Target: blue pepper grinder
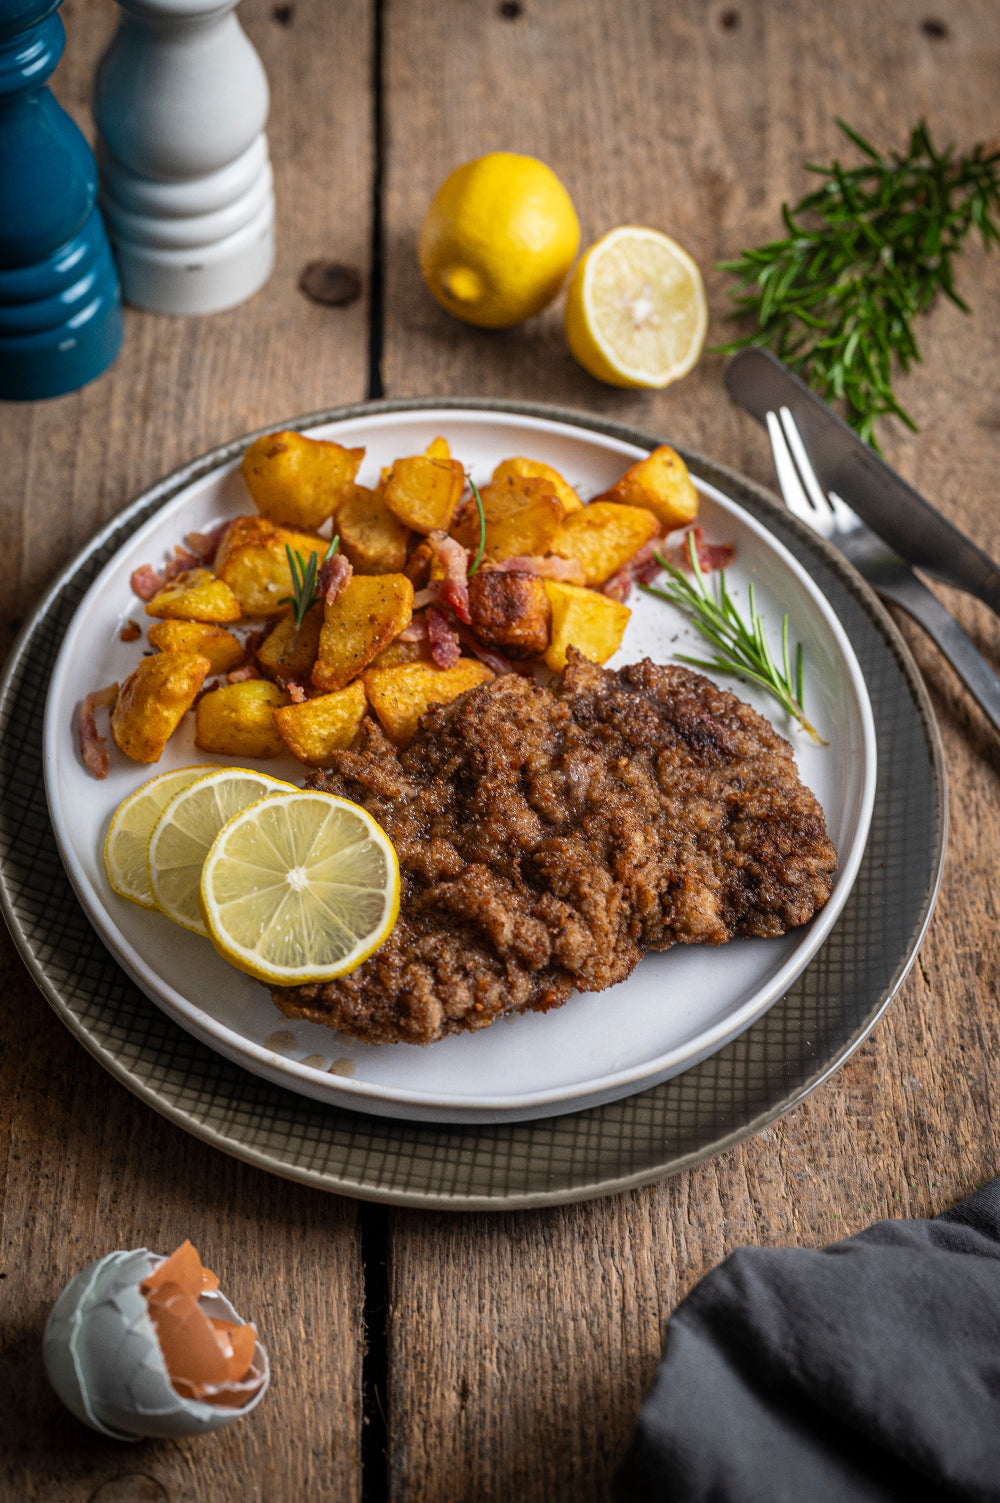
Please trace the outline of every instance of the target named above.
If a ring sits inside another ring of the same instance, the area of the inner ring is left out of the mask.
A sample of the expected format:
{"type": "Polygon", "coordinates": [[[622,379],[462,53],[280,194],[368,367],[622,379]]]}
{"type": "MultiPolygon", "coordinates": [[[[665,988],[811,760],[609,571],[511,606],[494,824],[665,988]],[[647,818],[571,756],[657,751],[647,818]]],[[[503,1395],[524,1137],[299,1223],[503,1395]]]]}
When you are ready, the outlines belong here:
{"type": "Polygon", "coordinates": [[[57,10],[61,0],[0,0],[0,400],[36,400],[75,390],[102,373],[117,355],[122,339],[121,293],[107,235],[97,207],[98,176],[94,157],[84,137],[45,85],[64,51],[65,31],[57,10]]]}

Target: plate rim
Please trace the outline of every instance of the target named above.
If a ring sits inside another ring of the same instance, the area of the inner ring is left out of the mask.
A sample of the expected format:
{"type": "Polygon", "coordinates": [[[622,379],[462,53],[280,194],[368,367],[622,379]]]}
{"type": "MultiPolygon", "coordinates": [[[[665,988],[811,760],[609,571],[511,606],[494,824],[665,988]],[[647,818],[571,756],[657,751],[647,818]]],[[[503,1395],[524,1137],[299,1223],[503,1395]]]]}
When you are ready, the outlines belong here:
{"type": "MultiPolygon", "coordinates": [[[[912,965],[934,910],[946,853],[947,797],[943,749],[927,691],[902,636],[880,602],[839,553],[796,522],[762,486],[715,460],[677,443],[680,453],[713,484],[732,486],[737,504],[743,491],[766,513],[781,517],[784,528],[824,558],[876,625],[902,674],[923,732],[936,799],[933,867],[908,944],[881,996],[834,1056],[820,1062],[816,1071],[758,1113],[692,1150],[620,1176],[610,1175],[596,1182],[568,1184],[553,1190],[456,1195],[434,1190],[397,1189],[338,1178],[330,1173],[280,1161],[271,1153],[229,1138],[164,1100],[83,1029],[21,929],[9,894],[5,872],[0,865],[0,905],[17,946],[38,986],[73,1034],[114,1077],[170,1121],[236,1157],[280,1175],[336,1192],[388,1203],[452,1209],[505,1209],[574,1202],[653,1182],[727,1150],[789,1110],[825,1080],[854,1052],[882,1016],[912,965]]],[[[99,551],[120,534],[123,540],[140,514],[150,515],[183,487],[236,456],[254,436],[281,428],[300,429],[372,414],[451,409],[534,417],[608,436],[647,450],[666,440],[638,427],[560,406],[482,398],[434,397],[356,403],[320,410],[260,427],[252,434],[219,445],[161,477],[112,518],[58,574],[18,634],[0,680],[0,711],[2,715],[27,646],[71,581],[99,551]]],[[[380,1117],[382,1127],[454,1130],[454,1124],[416,1124],[380,1117]]],[[[462,1130],[479,1134],[505,1130],[503,1125],[475,1124],[462,1130]]],[[[523,1129],[561,1119],[515,1124],[523,1129]]],[[[649,1088],[653,1093],[670,1087],[669,1081],[649,1088]]],[[[600,1113],[609,1107],[584,1108],[584,1113],[600,1113]]]]}

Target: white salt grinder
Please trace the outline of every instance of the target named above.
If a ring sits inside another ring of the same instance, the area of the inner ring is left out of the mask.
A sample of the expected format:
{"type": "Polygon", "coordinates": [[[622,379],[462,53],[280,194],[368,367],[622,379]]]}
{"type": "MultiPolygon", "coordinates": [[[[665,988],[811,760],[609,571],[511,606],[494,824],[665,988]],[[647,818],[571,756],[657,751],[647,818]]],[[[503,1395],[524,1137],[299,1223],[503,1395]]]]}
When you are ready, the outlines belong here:
{"type": "Polygon", "coordinates": [[[231,307],[250,297],[268,279],[274,263],[274,196],[265,127],[269,103],[268,83],[260,59],[234,14],[236,0],[117,0],[123,15],[95,76],[93,103],[98,132],[97,157],[101,175],[101,205],[118,264],[125,300],[136,306],[171,314],[204,314],[231,307]]]}

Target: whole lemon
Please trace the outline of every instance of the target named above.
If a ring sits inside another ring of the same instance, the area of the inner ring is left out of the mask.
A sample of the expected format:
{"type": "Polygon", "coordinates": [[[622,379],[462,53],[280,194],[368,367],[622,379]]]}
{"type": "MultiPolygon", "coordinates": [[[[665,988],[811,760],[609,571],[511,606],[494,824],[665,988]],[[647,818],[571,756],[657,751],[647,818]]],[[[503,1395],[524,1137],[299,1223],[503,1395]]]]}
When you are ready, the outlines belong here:
{"type": "Polygon", "coordinates": [[[581,234],[578,219],[567,190],[548,166],[533,157],[497,151],[464,164],[450,174],[435,193],[422,226],[419,241],[419,264],[426,284],[439,303],[451,314],[476,326],[498,328],[513,326],[542,310],[557,294],[576,255],[581,234]]]}

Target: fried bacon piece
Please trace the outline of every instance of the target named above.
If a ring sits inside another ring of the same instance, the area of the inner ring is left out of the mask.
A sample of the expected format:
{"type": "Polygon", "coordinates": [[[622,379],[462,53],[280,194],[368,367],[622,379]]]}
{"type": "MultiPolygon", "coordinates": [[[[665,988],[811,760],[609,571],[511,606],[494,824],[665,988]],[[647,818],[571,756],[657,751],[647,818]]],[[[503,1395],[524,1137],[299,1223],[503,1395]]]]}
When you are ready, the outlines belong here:
{"type": "Polygon", "coordinates": [[[112,708],[117,697],[119,686],[116,681],[102,689],[90,692],[85,696],[81,706],[78,723],[78,734],[81,756],[87,768],[99,779],[107,778],[109,769],[109,757],[106,738],[98,733],[95,717],[96,708],[112,708]]]}

